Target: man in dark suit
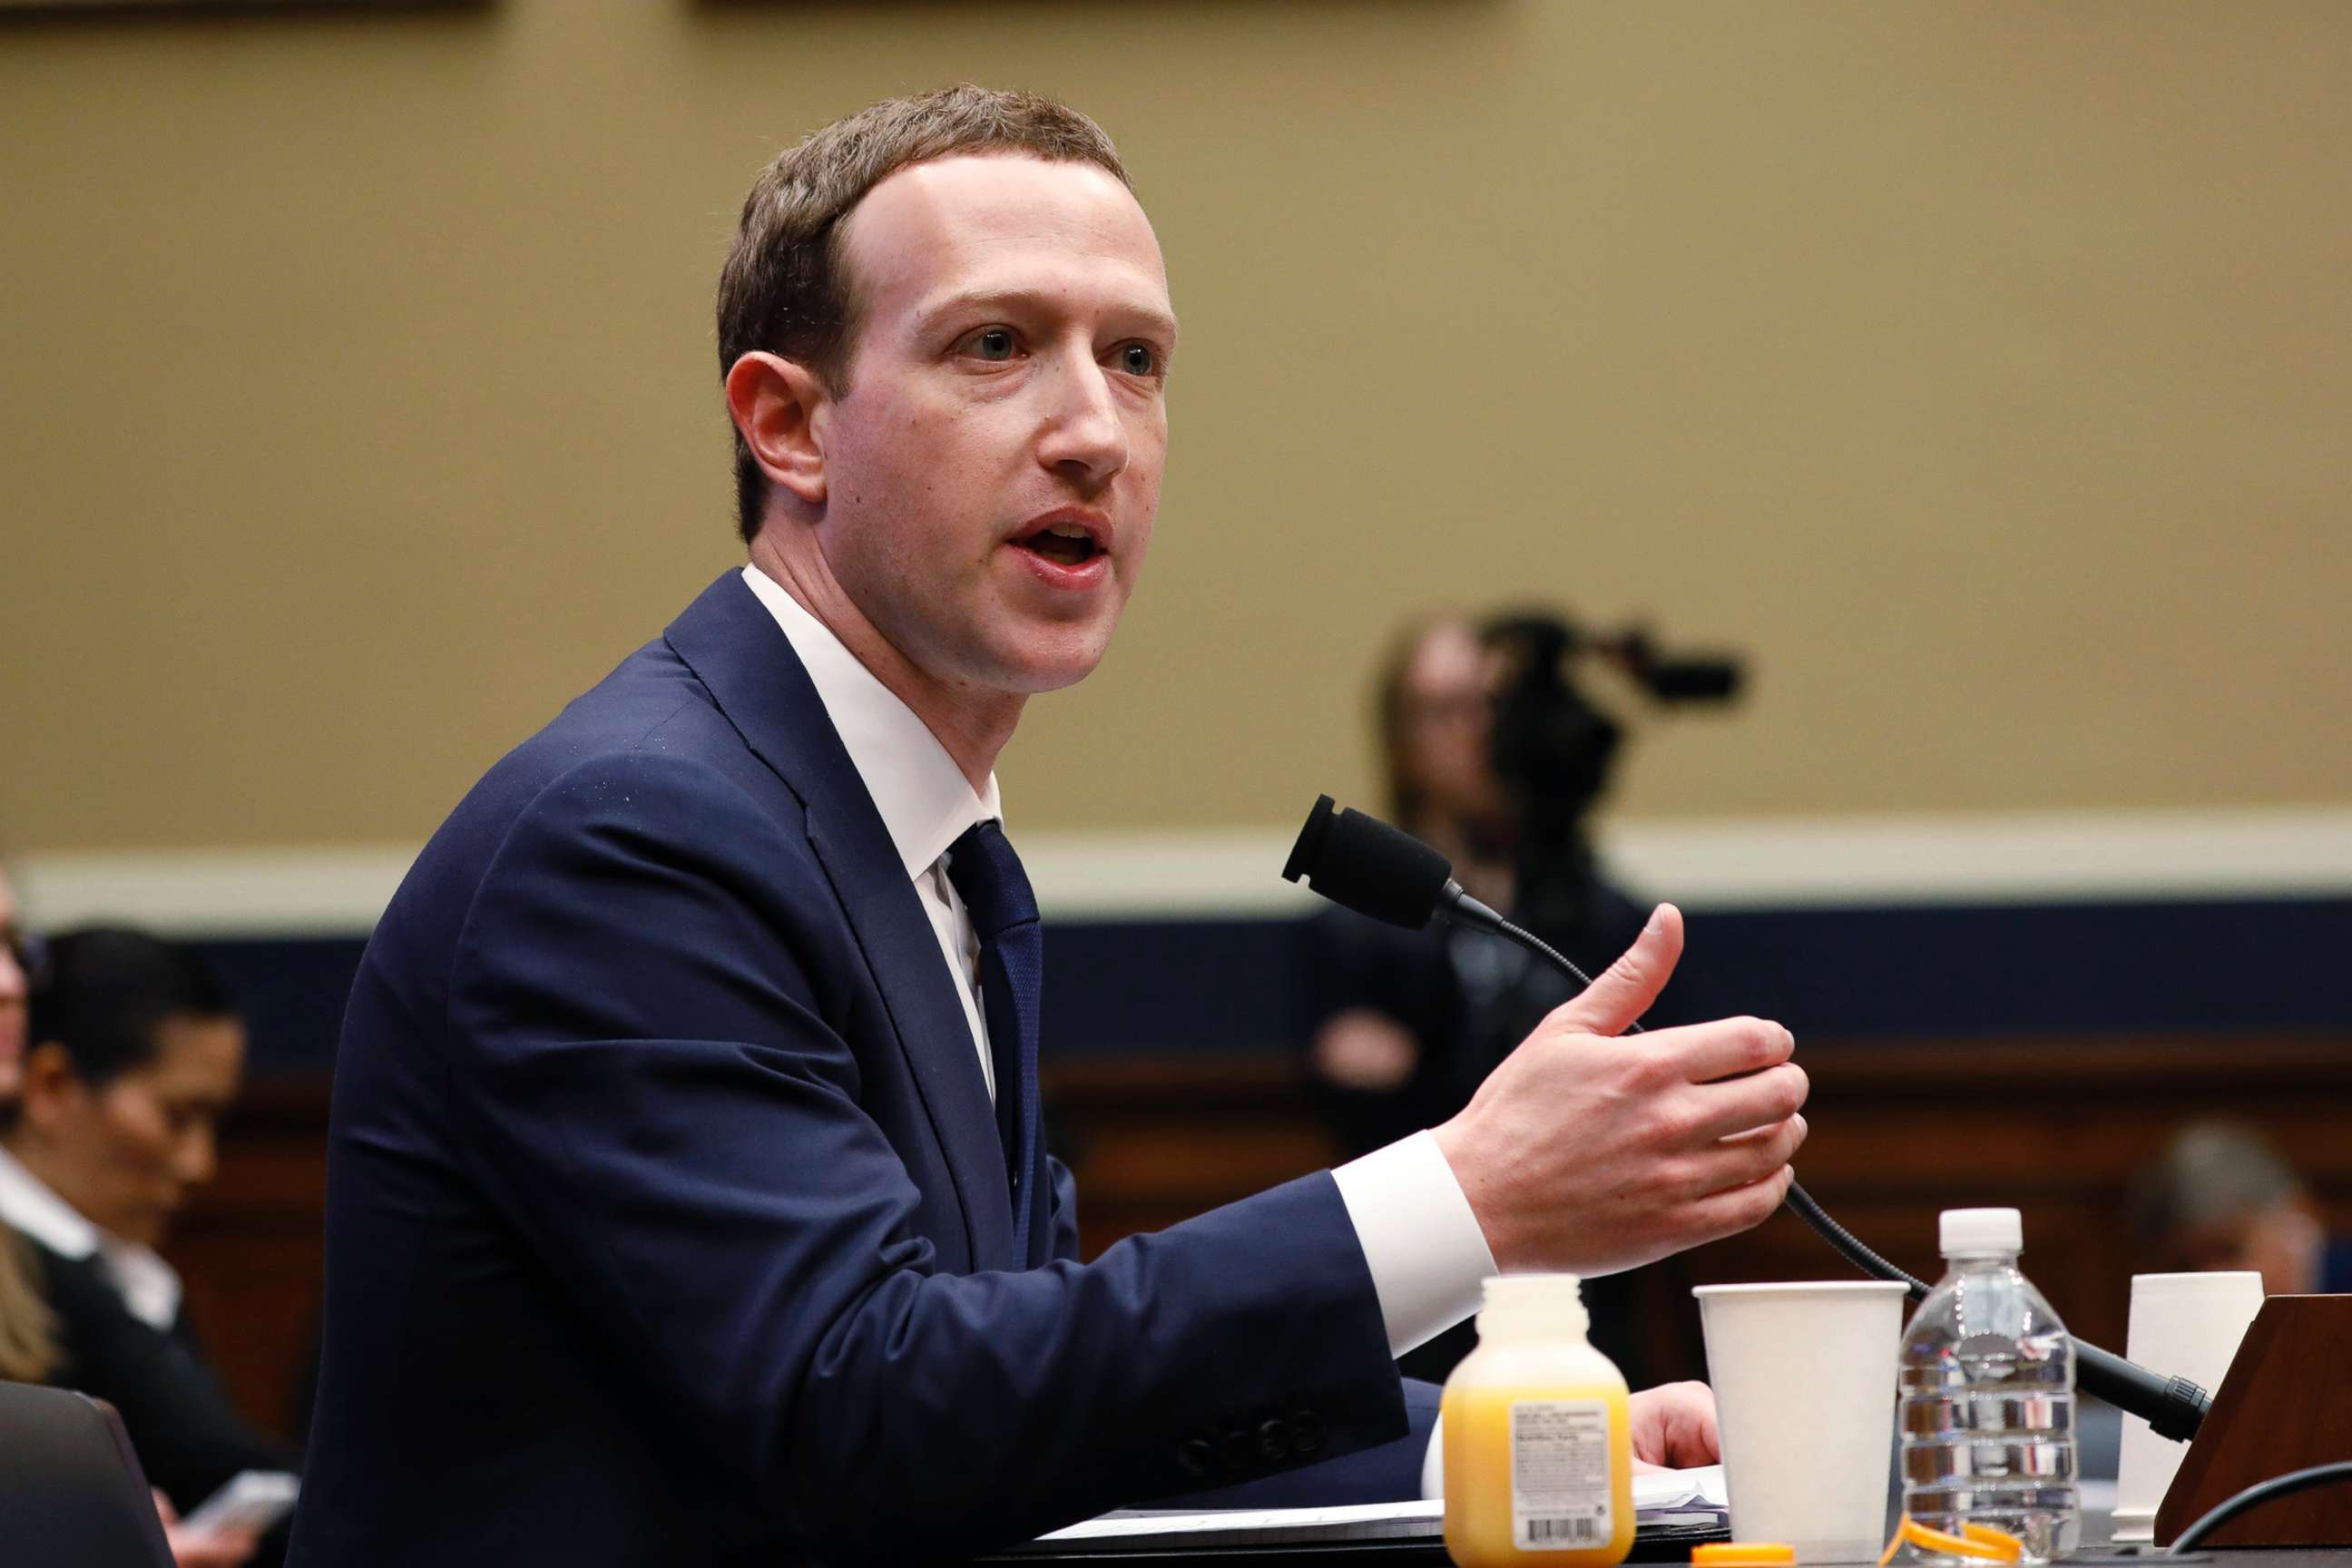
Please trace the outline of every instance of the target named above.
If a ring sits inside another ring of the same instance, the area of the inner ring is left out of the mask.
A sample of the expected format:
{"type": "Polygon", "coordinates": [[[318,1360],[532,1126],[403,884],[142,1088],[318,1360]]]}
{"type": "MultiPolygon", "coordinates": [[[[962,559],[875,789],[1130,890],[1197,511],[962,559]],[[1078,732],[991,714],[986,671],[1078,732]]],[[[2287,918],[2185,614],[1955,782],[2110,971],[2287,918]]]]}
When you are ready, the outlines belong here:
{"type": "MultiPolygon", "coordinates": [[[[1030,695],[1075,683],[1100,658],[1139,568],[1157,504],[1174,323],[1156,241],[1101,131],[1063,105],[967,88],[875,106],[783,154],[753,189],[720,288],[720,342],[751,566],[725,574],[653,641],[486,775],[431,841],[379,924],[354,985],[334,1087],[323,1370],[293,1560],[321,1564],[740,1563],[967,1555],[1121,1504],[1211,1487],[1241,1498],[1287,1471],[1328,1499],[1412,1495],[1427,1436],[1427,1400],[1408,1398],[1392,1355],[1465,1314],[1496,1268],[1605,1271],[1756,1223],[1778,1203],[1802,1127],[1787,1032],[1753,1019],[1612,1040],[1662,985],[1679,949],[1679,918],[1663,910],[1629,958],[1530,1041],[1447,1126],[1077,1263],[1072,1184],[1038,1144],[1036,910],[1002,829],[992,766],[1030,695]]],[[[1644,1400],[1641,1444],[1655,1458],[1705,1454],[1708,1407],[1687,1388],[1644,1400]]]]}

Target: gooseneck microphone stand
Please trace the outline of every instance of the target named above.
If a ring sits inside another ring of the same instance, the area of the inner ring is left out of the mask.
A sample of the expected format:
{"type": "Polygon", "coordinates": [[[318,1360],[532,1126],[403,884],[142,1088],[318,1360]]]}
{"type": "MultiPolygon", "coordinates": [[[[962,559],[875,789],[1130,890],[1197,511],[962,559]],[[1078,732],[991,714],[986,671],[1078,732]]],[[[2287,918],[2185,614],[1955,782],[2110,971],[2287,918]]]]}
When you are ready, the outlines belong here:
{"type": "MultiPolygon", "coordinates": [[[[1588,988],[1592,979],[1552,946],[1462,890],[1443,855],[1397,828],[1351,809],[1337,810],[1331,797],[1323,795],[1310,813],[1282,874],[1294,883],[1304,878],[1315,892],[1376,920],[1411,930],[1423,930],[1435,914],[1507,939],[1527,949],[1588,988]]],[[[2147,1422],[2157,1435],[2185,1443],[2194,1436],[2211,1403],[2206,1392],[2189,1380],[2155,1373],[2075,1337],[2077,1386],[2147,1422]]],[[[1832,1218],[1800,1184],[1792,1180],[1782,1203],[1860,1271],[1877,1279],[1903,1283],[1912,1303],[1925,1299],[1928,1285],[1876,1253],[1832,1218]]],[[[1636,1022],[1626,1032],[1643,1032],[1636,1022]]]]}

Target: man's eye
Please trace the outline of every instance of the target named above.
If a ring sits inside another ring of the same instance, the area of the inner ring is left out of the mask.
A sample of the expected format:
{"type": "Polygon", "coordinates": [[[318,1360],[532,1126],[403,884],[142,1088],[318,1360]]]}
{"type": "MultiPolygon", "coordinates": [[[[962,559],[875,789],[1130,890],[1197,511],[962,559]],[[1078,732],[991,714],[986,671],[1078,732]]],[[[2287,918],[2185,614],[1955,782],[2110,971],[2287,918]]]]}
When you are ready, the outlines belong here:
{"type": "Polygon", "coordinates": [[[990,361],[1003,361],[1012,358],[1015,346],[1013,335],[1009,330],[1002,328],[989,328],[975,333],[968,340],[976,357],[990,361]]]}
{"type": "Polygon", "coordinates": [[[1154,374],[1158,368],[1158,355],[1148,344],[1130,343],[1123,346],[1119,352],[1119,362],[1122,369],[1131,374],[1147,375],[1154,374]]]}

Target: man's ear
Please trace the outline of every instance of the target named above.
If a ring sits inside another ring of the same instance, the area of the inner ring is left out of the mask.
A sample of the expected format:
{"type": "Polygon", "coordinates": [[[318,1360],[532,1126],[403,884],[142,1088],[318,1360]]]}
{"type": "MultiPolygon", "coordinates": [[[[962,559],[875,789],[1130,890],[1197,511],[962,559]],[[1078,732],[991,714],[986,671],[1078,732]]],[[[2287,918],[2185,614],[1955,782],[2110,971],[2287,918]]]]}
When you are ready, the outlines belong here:
{"type": "Polygon", "coordinates": [[[37,1129],[53,1128],[86,1090],[64,1046],[57,1041],[35,1044],[23,1057],[19,1098],[23,1125],[37,1129]]]}
{"type": "Polygon", "coordinates": [[[732,420],[767,479],[810,505],[822,505],[827,494],[820,411],[832,397],[818,376],[805,365],[763,351],[744,353],[732,365],[724,382],[727,400],[732,420]]]}

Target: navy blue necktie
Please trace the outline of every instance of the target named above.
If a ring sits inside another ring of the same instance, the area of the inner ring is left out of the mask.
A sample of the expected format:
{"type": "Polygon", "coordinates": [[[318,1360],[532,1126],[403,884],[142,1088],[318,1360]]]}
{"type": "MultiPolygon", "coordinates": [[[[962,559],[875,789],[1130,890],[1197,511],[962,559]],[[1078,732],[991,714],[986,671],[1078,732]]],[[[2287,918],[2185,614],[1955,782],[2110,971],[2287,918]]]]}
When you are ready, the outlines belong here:
{"type": "Polygon", "coordinates": [[[984,1016],[994,1068],[1000,1135],[1008,1163],[1015,1229],[1013,1268],[1027,1268],[1032,1191],[1038,1163],[1039,1121],[1038,1059],[1039,1014],[1042,991],[1042,929],[1034,897],[1019,860],[997,821],[985,819],[968,830],[950,847],[948,873],[972,920],[981,942],[980,965],[984,1016]]]}

